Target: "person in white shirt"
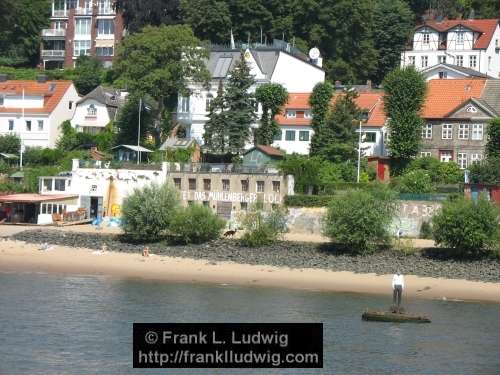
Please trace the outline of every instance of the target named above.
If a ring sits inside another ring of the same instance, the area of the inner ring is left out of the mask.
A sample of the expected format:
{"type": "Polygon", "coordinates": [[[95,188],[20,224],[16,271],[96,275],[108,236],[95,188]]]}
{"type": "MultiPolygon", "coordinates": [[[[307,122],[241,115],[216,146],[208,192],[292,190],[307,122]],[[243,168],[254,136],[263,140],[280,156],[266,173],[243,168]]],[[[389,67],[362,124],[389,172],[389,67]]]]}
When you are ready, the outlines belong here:
{"type": "Polygon", "coordinates": [[[392,280],[393,296],[393,305],[397,307],[397,312],[399,312],[401,303],[402,295],[404,287],[404,278],[400,271],[398,270],[395,275],[394,275],[392,280]]]}

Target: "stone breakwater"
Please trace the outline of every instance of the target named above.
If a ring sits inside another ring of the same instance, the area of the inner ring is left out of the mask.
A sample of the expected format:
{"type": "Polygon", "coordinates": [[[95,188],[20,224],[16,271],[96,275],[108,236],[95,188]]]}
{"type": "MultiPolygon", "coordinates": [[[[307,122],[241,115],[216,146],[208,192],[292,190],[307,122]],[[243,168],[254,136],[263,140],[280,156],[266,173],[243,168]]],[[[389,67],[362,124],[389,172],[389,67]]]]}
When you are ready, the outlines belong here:
{"type": "MultiPolygon", "coordinates": [[[[223,261],[231,261],[244,264],[259,265],[265,265],[298,269],[313,268],[335,271],[348,271],[358,273],[392,274],[398,269],[404,274],[426,277],[457,279],[491,282],[500,282],[500,261],[491,259],[465,260],[439,259],[439,250],[435,250],[435,256],[426,256],[419,253],[411,255],[405,255],[391,251],[384,251],[373,254],[355,256],[336,253],[333,249],[321,244],[282,242],[259,248],[249,248],[241,247],[236,240],[229,240],[221,239],[206,244],[196,245],[170,245],[163,243],[149,244],[150,253],[159,255],[197,259],[203,259],[214,262],[223,261]]],[[[96,249],[101,249],[105,243],[110,251],[129,253],[142,253],[143,246],[120,241],[119,237],[115,235],[68,232],[53,230],[29,230],[14,235],[12,239],[37,244],[46,243],[63,246],[96,249]]]]}

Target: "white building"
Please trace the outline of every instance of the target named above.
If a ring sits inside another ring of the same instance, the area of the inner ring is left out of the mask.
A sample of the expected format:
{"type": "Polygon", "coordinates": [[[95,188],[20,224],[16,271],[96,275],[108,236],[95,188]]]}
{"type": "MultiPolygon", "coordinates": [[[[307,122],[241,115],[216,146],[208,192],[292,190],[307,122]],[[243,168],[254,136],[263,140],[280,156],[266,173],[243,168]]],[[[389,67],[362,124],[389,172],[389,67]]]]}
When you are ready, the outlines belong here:
{"type": "Polygon", "coordinates": [[[72,81],[47,81],[41,77],[36,81],[6,80],[4,76],[0,76],[0,135],[15,134],[20,137],[24,146],[31,147],[54,148],[59,137],[61,123],[72,118],[76,107],[76,102],[80,99],[72,81]]]}
{"type": "MultiPolygon", "coordinates": [[[[273,146],[281,149],[288,153],[296,153],[305,155],[309,154],[310,148],[310,143],[314,132],[311,126],[312,115],[309,103],[309,93],[290,93],[288,101],[281,114],[276,117],[281,131],[273,142],[273,146]]],[[[384,140],[386,132],[386,117],[383,106],[383,93],[379,91],[369,91],[365,92],[360,92],[355,101],[359,108],[368,112],[368,118],[366,122],[362,124],[363,141],[361,145],[364,156],[384,156],[387,152],[384,144],[384,140]]],[[[331,100],[333,105],[339,93],[331,100]]]]}
{"type": "MultiPolygon", "coordinates": [[[[500,77],[500,31],[498,19],[484,19],[480,20],[469,19],[461,20],[428,21],[416,27],[412,44],[409,49],[403,52],[401,60],[402,66],[414,65],[418,70],[424,70],[439,64],[449,64],[472,69],[485,75],[496,78],[500,77]]],[[[452,77],[436,77],[440,78],[454,78],[452,77]]]]}
{"type": "Polygon", "coordinates": [[[114,90],[106,89],[99,85],[97,88],[79,100],[76,104],[76,109],[73,117],[71,121],[72,126],[78,131],[94,134],[101,132],[111,121],[115,121],[119,110],[125,104],[126,93],[114,90]]]}
{"type": "MultiPolygon", "coordinates": [[[[321,59],[312,61],[302,54],[286,46],[262,46],[245,50],[244,57],[249,66],[256,83],[249,91],[254,92],[259,85],[267,83],[278,83],[282,85],[290,92],[311,92],[317,83],[324,82],[325,72],[321,67],[321,59]]],[[[177,113],[177,120],[186,127],[187,137],[196,139],[199,144],[203,144],[204,125],[208,120],[207,116],[210,103],[217,95],[218,84],[221,80],[225,84],[232,69],[241,57],[241,49],[212,49],[206,64],[211,76],[211,83],[209,91],[197,84],[190,87],[192,94],[188,97],[179,97],[177,113]]]]}

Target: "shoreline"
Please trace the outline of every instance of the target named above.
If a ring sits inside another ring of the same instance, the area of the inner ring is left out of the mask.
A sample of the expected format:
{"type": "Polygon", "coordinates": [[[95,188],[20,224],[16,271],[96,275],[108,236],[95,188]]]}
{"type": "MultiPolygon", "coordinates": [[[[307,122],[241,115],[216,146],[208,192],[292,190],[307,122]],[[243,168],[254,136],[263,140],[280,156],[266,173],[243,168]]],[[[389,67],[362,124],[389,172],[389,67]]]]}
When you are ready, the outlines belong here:
{"type": "MultiPolygon", "coordinates": [[[[109,252],[102,254],[94,250],[82,248],[74,248],[55,245],[50,251],[39,251],[39,246],[19,241],[8,240],[2,242],[0,253],[0,272],[42,272],[56,274],[102,275],[114,277],[187,283],[226,284],[239,286],[272,287],[300,290],[383,295],[387,296],[388,302],[392,299],[391,283],[392,275],[378,275],[371,273],[357,273],[345,271],[335,271],[313,268],[294,269],[283,267],[243,264],[229,261],[214,261],[156,255],[144,259],[140,254],[109,252]]],[[[500,303],[500,283],[424,277],[405,275],[406,288],[405,293],[406,297],[435,300],[455,300],[473,302],[489,302],[500,303]]]]}

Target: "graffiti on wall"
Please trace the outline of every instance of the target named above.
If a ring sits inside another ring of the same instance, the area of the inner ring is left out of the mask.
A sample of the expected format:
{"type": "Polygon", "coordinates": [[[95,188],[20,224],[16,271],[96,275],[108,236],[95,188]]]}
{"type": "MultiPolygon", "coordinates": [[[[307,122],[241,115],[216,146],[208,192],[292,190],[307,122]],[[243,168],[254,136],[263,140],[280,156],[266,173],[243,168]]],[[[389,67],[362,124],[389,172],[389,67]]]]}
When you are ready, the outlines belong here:
{"type": "Polygon", "coordinates": [[[279,194],[267,193],[258,194],[254,193],[246,193],[219,191],[182,191],[181,196],[184,201],[205,201],[228,202],[237,202],[256,203],[262,196],[262,203],[281,204],[283,200],[279,194]]]}

